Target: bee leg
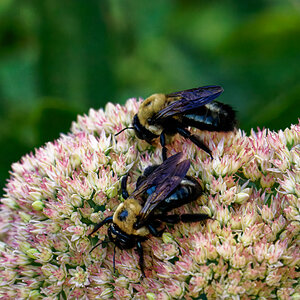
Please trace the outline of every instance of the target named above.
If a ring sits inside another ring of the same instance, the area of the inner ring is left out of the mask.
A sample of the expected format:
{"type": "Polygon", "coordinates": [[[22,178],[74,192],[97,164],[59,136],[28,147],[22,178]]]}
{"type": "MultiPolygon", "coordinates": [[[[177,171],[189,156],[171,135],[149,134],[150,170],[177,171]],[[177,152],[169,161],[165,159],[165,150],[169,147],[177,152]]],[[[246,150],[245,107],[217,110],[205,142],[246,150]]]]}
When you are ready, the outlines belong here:
{"type": "Polygon", "coordinates": [[[116,250],[116,246],[114,246],[113,260],[113,272],[115,273],[116,268],[115,267],[115,258],[116,250]]]}
{"type": "Polygon", "coordinates": [[[105,244],[104,245],[109,242],[104,241],[101,241],[94,246],[92,248],[89,252],[90,253],[96,248],[100,245],[101,245],[105,244]]]}
{"type": "Polygon", "coordinates": [[[175,224],[180,222],[180,215],[175,214],[173,215],[165,215],[161,214],[163,215],[159,215],[155,216],[161,221],[172,224],[175,224]]]}
{"type": "Polygon", "coordinates": [[[167,158],[167,151],[165,137],[165,133],[163,130],[162,133],[160,135],[160,143],[162,147],[162,156],[164,162],[167,158]]]}
{"type": "Polygon", "coordinates": [[[122,177],[121,181],[121,185],[122,197],[125,199],[127,199],[129,196],[127,189],[127,184],[128,174],[126,174],[126,175],[122,177]]]}
{"type": "Polygon", "coordinates": [[[184,214],[180,215],[180,217],[181,221],[185,223],[198,222],[203,220],[210,219],[209,215],[205,214],[184,214]]]}
{"type": "Polygon", "coordinates": [[[137,250],[139,257],[139,264],[142,274],[143,277],[146,277],[144,271],[144,264],[143,249],[142,245],[140,241],[138,241],[137,244],[137,250]]]}
{"type": "Polygon", "coordinates": [[[208,215],[204,214],[183,214],[181,215],[175,214],[173,215],[157,215],[157,219],[158,219],[164,222],[172,224],[176,224],[180,222],[188,223],[201,221],[203,220],[210,219],[210,217],[208,215]]]}
{"type": "Polygon", "coordinates": [[[183,128],[177,127],[177,132],[184,137],[191,140],[191,141],[201,149],[209,154],[212,159],[212,155],[210,150],[196,135],[192,135],[187,129],[183,128]]]}
{"type": "Polygon", "coordinates": [[[154,226],[148,224],[147,226],[151,234],[156,237],[161,237],[162,233],[164,232],[165,228],[162,229],[158,231],[154,226]]]}

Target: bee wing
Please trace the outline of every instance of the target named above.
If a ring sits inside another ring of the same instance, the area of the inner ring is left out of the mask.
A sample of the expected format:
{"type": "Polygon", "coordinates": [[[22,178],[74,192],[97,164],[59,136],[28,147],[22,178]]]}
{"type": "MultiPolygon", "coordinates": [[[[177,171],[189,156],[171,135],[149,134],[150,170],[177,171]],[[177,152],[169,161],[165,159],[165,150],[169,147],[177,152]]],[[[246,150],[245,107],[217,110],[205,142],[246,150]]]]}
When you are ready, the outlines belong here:
{"type": "Polygon", "coordinates": [[[172,193],[181,182],[185,176],[190,166],[190,161],[188,160],[179,161],[178,157],[181,158],[182,152],[173,156],[168,159],[160,166],[160,170],[156,170],[150,175],[152,178],[145,180],[150,182],[148,189],[151,189],[149,196],[138,216],[137,228],[141,227],[145,222],[153,210],[172,193]],[[174,160],[176,161],[174,164],[174,160]],[[173,159],[170,161],[168,160],[173,159]]]}
{"type": "Polygon", "coordinates": [[[151,118],[151,123],[159,122],[159,120],[173,116],[177,114],[182,114],[187,111],[191,110],[204,105],[214,100],[223,92],[223,88],[219,86],[205,86],[203,87],[195,88],[177,92],[166,95],[167,99],[171,102],[168,106],[161,110],[157,113],[151,118]]]}
{"type": "Polygon", "coordinates": [[[160,165],[144,180],[142,182],[138,187],[130,196],[135,198],[145,193],[151,187],[159,185],[159,183],[161,183],[172,174],[173,174],[178,167],[177,165],[179,164],[182,158],[183,154],[184,153],[180,152],[170,157],[166,160],[160,165]]]}

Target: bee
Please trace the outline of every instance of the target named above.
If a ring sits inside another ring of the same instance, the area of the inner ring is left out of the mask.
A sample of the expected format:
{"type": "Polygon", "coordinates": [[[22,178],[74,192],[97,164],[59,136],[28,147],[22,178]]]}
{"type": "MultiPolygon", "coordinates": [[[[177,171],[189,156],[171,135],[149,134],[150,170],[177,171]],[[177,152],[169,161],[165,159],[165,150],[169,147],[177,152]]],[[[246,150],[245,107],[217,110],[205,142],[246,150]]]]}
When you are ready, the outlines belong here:
{"type": "Polygon", "coordinates": [[[201,149],[208,153],[211,157],[211,150],[200,140],[198,136],[192,134],[187,128],[194,127],[201,130],[216,131],[223,131],[225,132],[234,130],[236,124],[235,111],[228,105],[216,101],[212,102],[215,99],[223,92],[223,88],[219,86],[204,86],[196,88],[181,91],[168,94],[153,94],[141,103],[138,112],[133,119],[132,126],[123,129],[115,135],[117,135],[127,129],[134,129],[138,138],[145,140],[151,144],[154,139],[160,137],[160,143],[162,147],[162,152],[163,160],[167,159],[166,136],[172,136],[177,133],[190,140],[201,149]]]}
{"type": "MultiPolygon", "coordinates": [[[[178,153],[165,160],[162,164],[151,166],[145,169],[144,173],[138,178],[135,190],[129,195],[126,188],[128,176],[123,177],[121,181],[122,196],[125,200],[117,208],[113,215],[106,218],[96,225],[90,235],[94,234],[97,231],[105,224],[110,224],[108,228],[108,235],[109,241],[114,243],[113,267],[115,271],[115,248],[128,249],[135,247],[139,256],[139,265],[143,277],[145,277],[144,268],[144,262],[142,242],[148,239],[149,234],[159,237],[161,236],[165,228],[160,229],[164,223],[175,224],[181,222],[196,222],[210,218],[207,214],[167,214],[173,209],[196,200],[204,192],[196,179],[190,176],[186,175],[190,166],[190,160],[182,160],[183,153],[178,153]]],[[[102,241],[93,247],[91,251],[96,247],[102,243],[102,241]]]]}

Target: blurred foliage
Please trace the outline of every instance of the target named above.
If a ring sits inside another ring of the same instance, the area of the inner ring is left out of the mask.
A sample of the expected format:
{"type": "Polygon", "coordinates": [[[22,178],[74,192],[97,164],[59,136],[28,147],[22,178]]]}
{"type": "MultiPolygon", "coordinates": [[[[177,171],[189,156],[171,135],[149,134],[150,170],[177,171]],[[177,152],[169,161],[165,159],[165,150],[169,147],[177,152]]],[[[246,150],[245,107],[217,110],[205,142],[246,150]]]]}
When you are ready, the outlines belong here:
{"type": "Polygon", "coordinates": [[[146,97],[155,92],[171,92],[208,84],[220,84],[226,89],[219,101],[231,104],[237,110],[241,128],[247,131],[258,126],[278,130],[296,122],[299,115],[300,75],[300,5],[298,1],[287,0],[232,1],[166,0],[162,1],[130,0],[80,0],[72,1],[50,0],[0,0],[0,141],[1,145],[0,168],[0,187],[4,186],[11,164],[26,153],[58,137],[61,132],[68,132],[72,120],[76,120],[76,115],[86,113],[90,107],[99,108],[109,101],[123,103],[130,97],[146,97]]]}

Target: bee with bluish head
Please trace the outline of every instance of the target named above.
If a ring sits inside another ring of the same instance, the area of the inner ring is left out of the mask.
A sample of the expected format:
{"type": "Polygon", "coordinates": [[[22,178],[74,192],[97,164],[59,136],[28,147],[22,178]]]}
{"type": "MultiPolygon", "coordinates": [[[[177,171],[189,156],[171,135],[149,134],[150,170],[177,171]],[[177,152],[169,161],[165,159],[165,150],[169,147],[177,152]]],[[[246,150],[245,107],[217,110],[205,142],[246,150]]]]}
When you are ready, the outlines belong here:
{"type": "MultiPolygon", "coordinates": [[[[156,165],[146,168],[143,175],[138,178],[135,189],[131,195],[129,195],[126,188],[127,182],[127,176],[123,177],[121,183],[122,195],[125,200],[117,208],[113,215],[106,218],[94,227],[90,235],[94,234],[101,227],[105,224],[111,224],[108,228],[108,234],[109,240],[115,244],[115,246],[121,249],[129,249],[136,246],[139,257],[139,266],[144,277],[144,263],[142,242],[147,240],[149,234],[156,236],[160,236],[165,228],[159,230],[163,222],[173,224],[181,222],[196,222],[210,218],[205,214],[168,214],[169,211],[196,200],[203,192],[201,187],[197,180],[190,176],[186,175],[190,166],[190,160],[182,160],[182,153],[178,153],[166,159],[161,165],[156,165]]],[[[113,263],[115,271],[115,248],[114,249],[113,263]]],[[[98,243],[91,251],[99,245],[98,243]]]]}
{"type": "Polygon", "coordinates": [[[166,140],[166,135],[171,136],[177,133],[190,140],[200,148],[211,155],[211,151],[197,136],[190,133],[187,127],[194,127],[201,130],[216,131],[230,131],[234,130],[236,123],[235,112],[230,106],[213,100],[217,98],[223,91],[222,87],[218,86],[206,86],[167,94],[153,94],[141,103],[138,113],[134,116],[132,127],[125,128],[115,135],[117,135],[126,129],[134,129],[138,138],[145,140],[150,143],[155,139],[159,137],[162,148],[163,161],[167,158],[166,140]]]}

